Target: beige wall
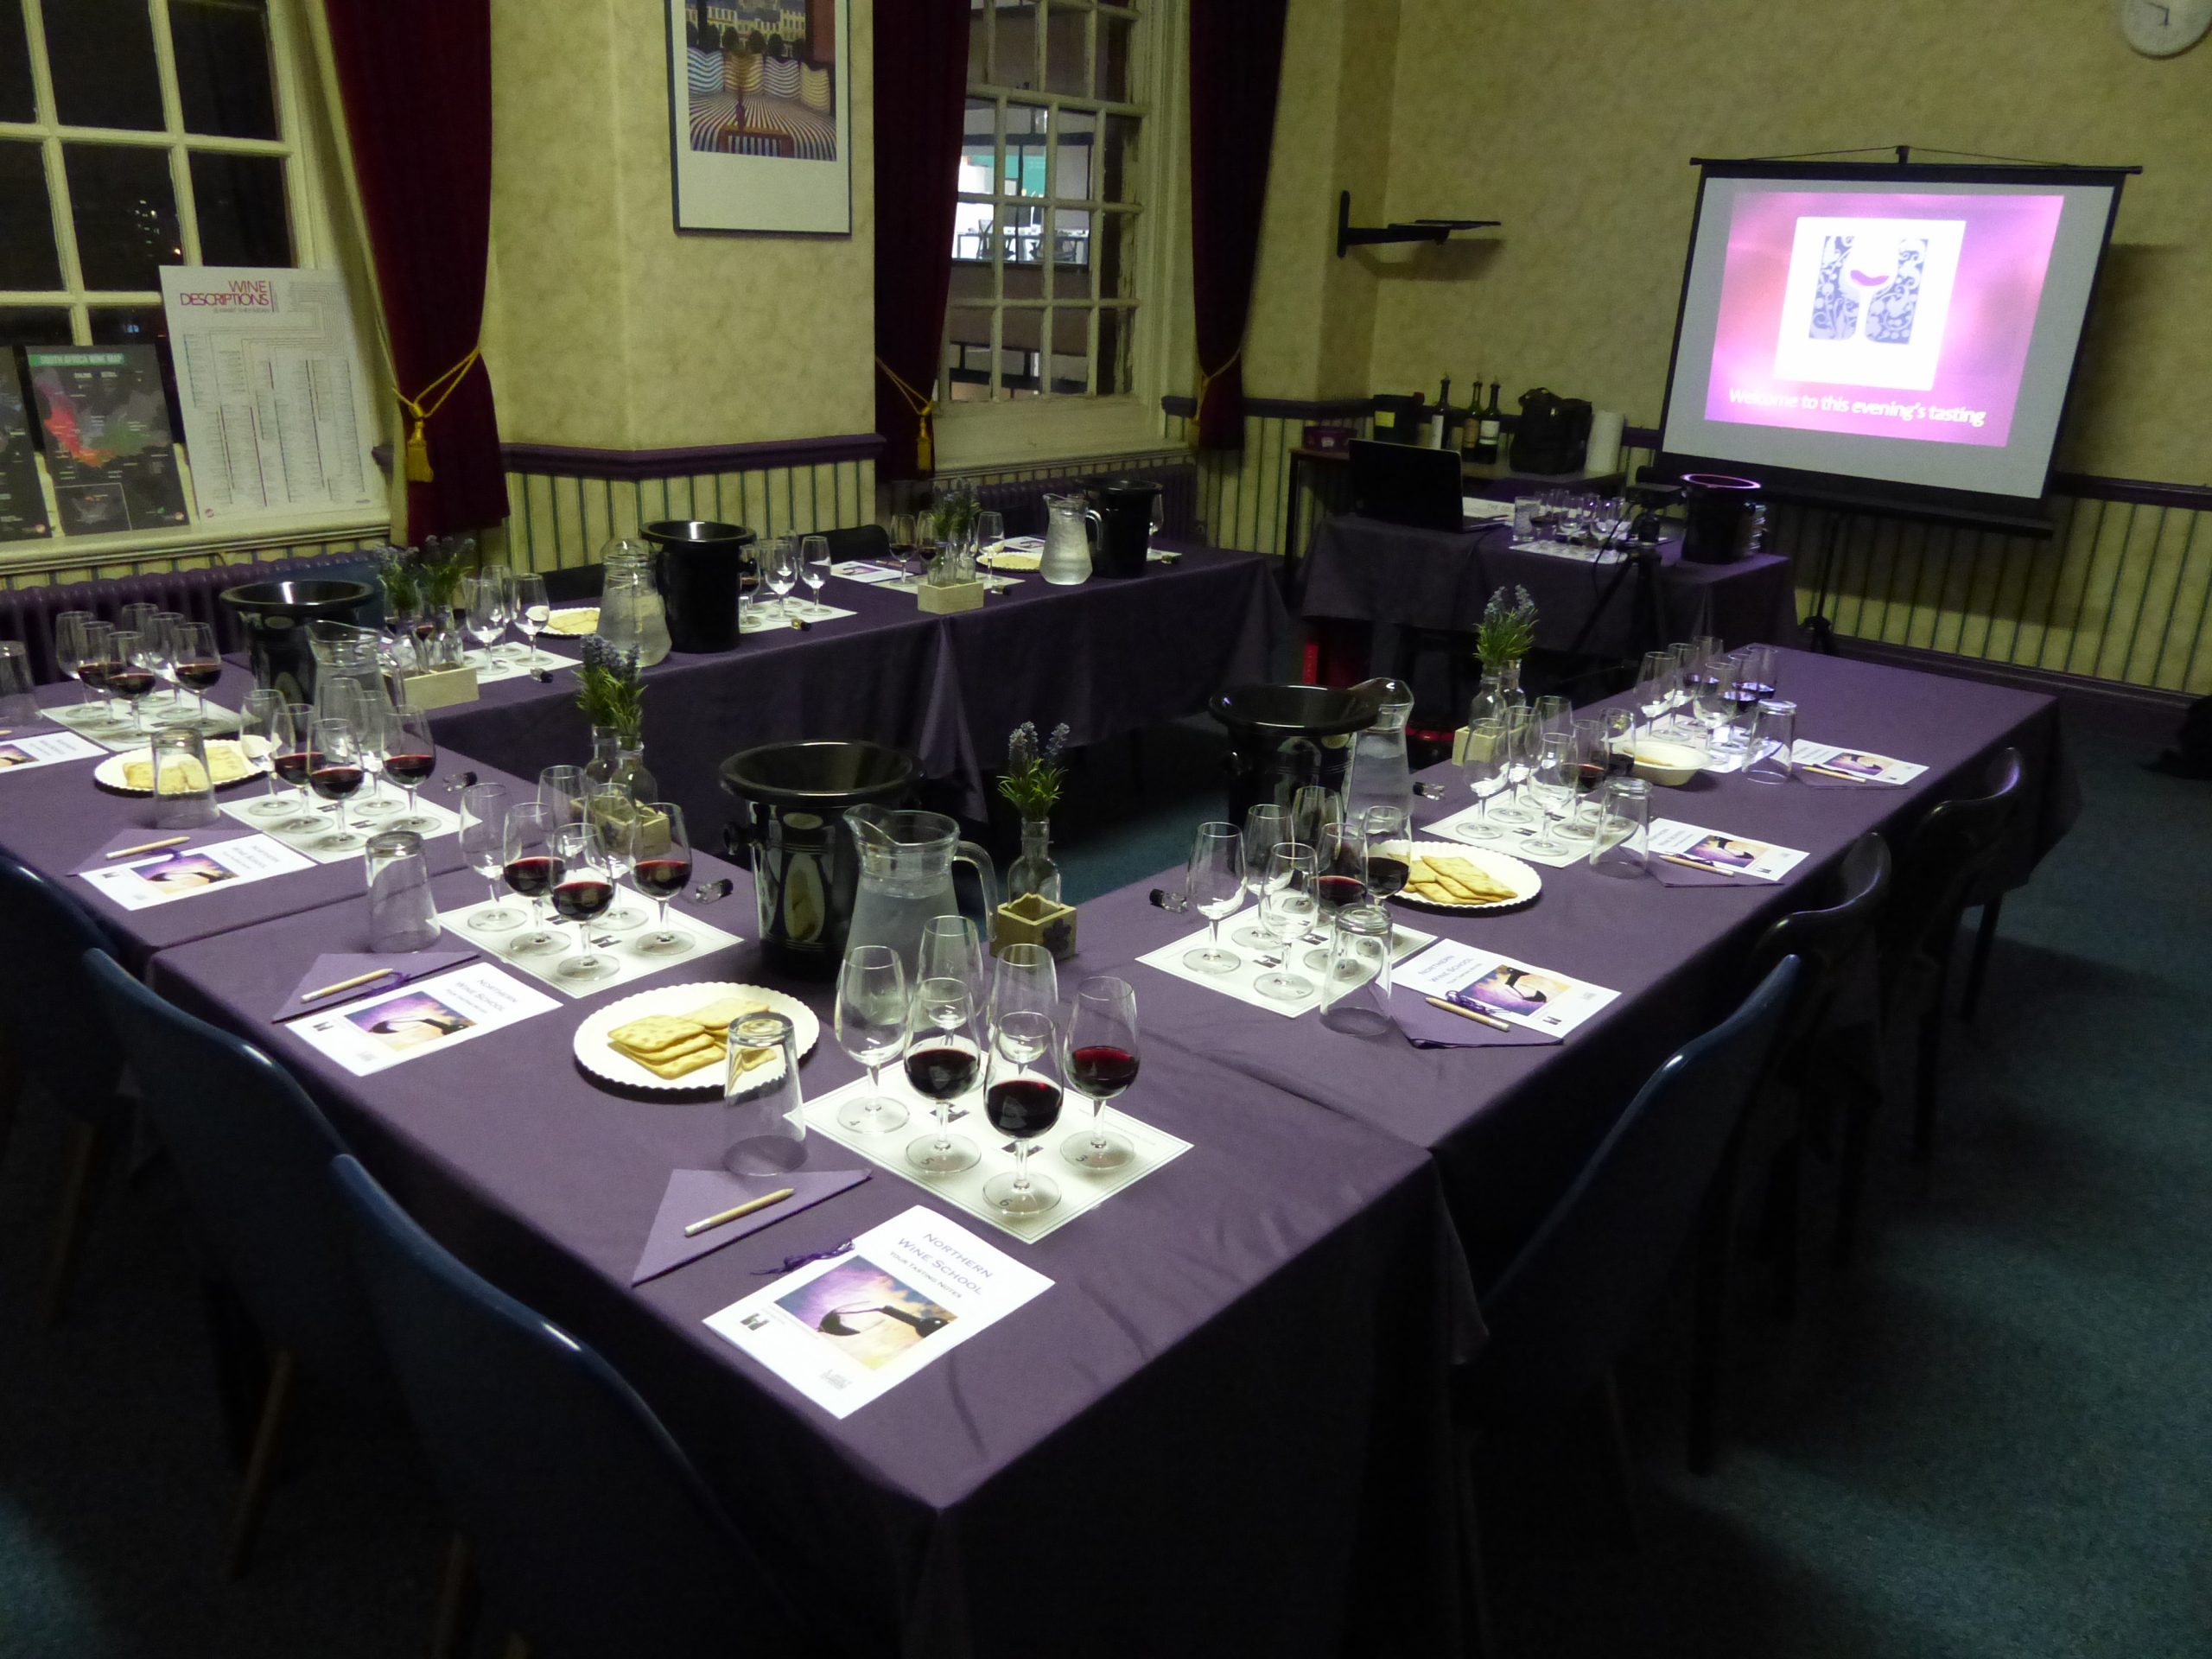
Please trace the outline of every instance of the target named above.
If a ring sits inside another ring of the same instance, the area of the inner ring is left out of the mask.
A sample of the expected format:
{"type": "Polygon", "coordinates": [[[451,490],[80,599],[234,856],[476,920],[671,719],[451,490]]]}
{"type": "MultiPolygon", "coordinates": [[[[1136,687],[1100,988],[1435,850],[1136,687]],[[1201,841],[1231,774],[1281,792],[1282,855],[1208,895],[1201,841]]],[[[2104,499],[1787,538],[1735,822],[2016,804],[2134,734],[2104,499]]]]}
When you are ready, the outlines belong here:
{"type": "Polygon", "coordinates": [[[738,443],[863,432],[873,429],[872,22],[869,0],[851,3],[853,234],[842,237],[676,233],[671,212],[667,43],[661,7],[638,0],[493,0],[494,187],[486,341],[506,441],[628,448],[738,443]]]}
{"type": "MultiPolygon", "coordinates": [[[[1386,186],[1390,216],[1465,214],[1503,219],[1492,245],[1354,252],[1376,276],[1371,369],[1376,389],[1410,390],[1481,369],[1515,392],[1538,383],[1656,423],[1696,180],[1688,156],[1783,154],[1900,142],[2061,162],[2144,164],[2126,189],[2059,465],[2071,470],[2193,484],[2212,480],[2212,45],[2163,62],[2137,57],[2119,37],[2110,5],[2080,0],[1905,0],[1840,9],[1736,0],[1654,5],[1648,0],[1397,0],[1396,68],[1386,186]]],[[[1269,245],[1268,264],[1312,257],[1306,247],[1269,245]]]]}

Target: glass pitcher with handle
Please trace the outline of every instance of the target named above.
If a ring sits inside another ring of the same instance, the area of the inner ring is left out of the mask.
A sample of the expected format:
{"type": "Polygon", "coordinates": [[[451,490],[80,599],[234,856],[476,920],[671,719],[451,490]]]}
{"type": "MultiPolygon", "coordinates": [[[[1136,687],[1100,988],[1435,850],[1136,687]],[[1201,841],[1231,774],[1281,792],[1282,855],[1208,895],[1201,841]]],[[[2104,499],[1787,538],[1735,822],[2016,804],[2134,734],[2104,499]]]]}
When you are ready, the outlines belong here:
{"type": "Polygon", "coordinates": [[[636,650],[641,668],[664,661],[671,648],[664,603],[655,579],[652,550],[641,543],[618,538],[603,550],[603,572],[598,632],[611,650],[623,654],[636,650]]]}
{"type": "Polygon", "coordinates": [[[1408,753],[1406,728],[1414,707],[1414,693],[1402,681],[1376,677],[1350,689],[1376,704],[1377,713],[1370,724],[1353,735],[1353,751],[1344,788],[1345,821],[1358,823],[1366,807],[1393,806],[1404,813],[1410,823],[1414,794],[1408,753]]]}
{"type": "Polygon", "coordinates": [[[1039,572],[1046,582],[1057,585],[1077,585],[1090,579],[1093,568],[1088,520],[1097,516],[1090,512],[1087,499],[1081,494],[1048,495],[1045,499],[1047,513],[1046,534],[1039,572]]]}
{"type": "Polygon", "coordinates": [[[982,938],[988,938],[990,918],[997,906],[995,873],[989,854],[975,843],[961,839],[957,821],[941,814],[864,804],[847,809],[842,816],[859,852],[859,877],[845,947],[883,944],[899,953],[909,978],[914,974],[923,925],[936,916],[961,912],[952,870],[957,861],[972,865],[982,893],[982,915],[969,912],[982,938]]]}

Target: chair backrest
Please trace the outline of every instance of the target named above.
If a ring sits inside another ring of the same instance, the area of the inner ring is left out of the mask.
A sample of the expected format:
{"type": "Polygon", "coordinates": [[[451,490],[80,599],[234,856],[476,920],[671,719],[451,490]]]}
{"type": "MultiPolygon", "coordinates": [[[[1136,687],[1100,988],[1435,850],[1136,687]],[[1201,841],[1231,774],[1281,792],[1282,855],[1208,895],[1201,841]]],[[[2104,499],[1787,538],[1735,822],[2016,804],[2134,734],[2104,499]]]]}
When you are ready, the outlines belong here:
{"type": "Polygon", "coordinates": [[[787,1603],[651,1408],[599,1354],[467,1268],[408,1217],[354,1158],[336,1159],[331,1175],[402,1393],[461,1535],[469,1541],[493,1605],[545,1656],[768,1654],[806,1652],[787,1603]]]}
{"type": "Polygon", "coordinates": [[[1803,966],[1781,1042],[1784,1047],[1822,1023],[1841,986],[1844,967],[1856,957],[1876,925],[1890,892],[1893,862],[1887,843],[1878,833],[1870,831],[1848,848],[1838,869],[1832,903],[1793,912],[1773,923],[1753,947],[1743,981],[1746,990],[1762,982],[1781,959],[1795,955],[1803,966]]]}
{"type": "Polygon", "coordinates": [[[830,530],[823,532],[829,542],[833,562],[842,563],[850,560],[883,561],[888,557],[890,547],[888,531],[881,525],[871,524],[830,530]]]}
{"type": "Polygon", "coordinates": [[[540,572],[545,586],[549,605],[573,605],[597,601],[603,589],[605,566],[601,562],[570,567],[558,567],[540,572]]]}
{"type": "Polygon", "coordinates": [[[1930,810],[1911,830],[1898,857],[1894,897],[1881,931],[1885,954],[1891,958],[1948,941],[1979,882],[1997,859],[2023,798],[2024,760],[2018,750],[2008,747],[1993,757],[1986,774],[1984,795],[1947,800],[1930,810]]]}
{"type": "Polygon", "coordinates": [[[1485,1402],[1514,1410],[1571,1401],[1594,1386],[1632,1337],[1674,1265],[1765,1063],[1802,969],[1794,957],[1783,959],[1729,1018],[1673,1054],[1651,1076],[1567,1192],[1482,1300],[1491,1340],[1478,1360],[1478,1389],[1485,1402]]]}
{"type": "Polygon", "coordinates": [[[0,853],[0,1021],[28,1076],[40,1083],[63,1108],[92,1117],[102,1116],[115,1097],[124,1063],[105,1012],[86,982],[80,964],[87,953],[109,954],[112,946],[94,919],[57,883],[0,853]]]}
{"type": "Polygon", "coordinates": [[[171,1006],[108,958],[87,954],[85,967],[143,1094],[144,1110],[175,1163],[192,1208],[195,1232],[269,1341],[291,1350],[312,1375],[375,1403],[389,1403],[389,1376],[342,1224],[330,1200],[327,1169],[345,1147],[321,1110],[294,1079],[259,1049],[171,1006]]]}

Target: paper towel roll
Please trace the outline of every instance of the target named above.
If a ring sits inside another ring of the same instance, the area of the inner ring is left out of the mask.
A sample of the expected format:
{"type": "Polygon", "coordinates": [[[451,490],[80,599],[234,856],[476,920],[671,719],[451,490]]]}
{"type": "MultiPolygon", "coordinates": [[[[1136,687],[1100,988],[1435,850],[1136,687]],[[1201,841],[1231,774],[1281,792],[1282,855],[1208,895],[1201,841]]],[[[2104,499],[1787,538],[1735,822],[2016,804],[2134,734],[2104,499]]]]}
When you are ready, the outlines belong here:
{"type": "Polygon", "coordinates": [[[1592,472],[1611,472],[1618,465],[1624,422],[1624,416],[1618,411],[1593,410],[1585,466],[1592,472]]]}

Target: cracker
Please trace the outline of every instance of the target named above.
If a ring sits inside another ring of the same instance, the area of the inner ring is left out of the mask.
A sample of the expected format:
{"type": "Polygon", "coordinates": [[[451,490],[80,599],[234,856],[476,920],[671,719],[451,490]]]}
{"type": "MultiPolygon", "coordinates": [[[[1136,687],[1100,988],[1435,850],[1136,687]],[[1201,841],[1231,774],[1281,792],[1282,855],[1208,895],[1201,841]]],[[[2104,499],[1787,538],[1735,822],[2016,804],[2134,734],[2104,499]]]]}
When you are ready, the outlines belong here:
{"type": "Polygon", "coordinates": [[[721,1045],[708,1042],[703,1044],[696,1051],[662,1059],[649,1059],[632,1056],[640,1065],[664,1079],[671,1080],[720,1062],[724,1053],[721,1045]]]}
{"type": "Polygon", "coordinates": [[[731,1023],[747,1014],[762,1011],[767,1005],[757,1001],[734,996],[724,996],[695,1008],[682,1018],[697,1027],[723,1033],[731,1023]]]}
{"type": "Polygon", "coordinates": [[[636,1054],[658,1053],[669,1049],[687,1046],[707,1037],[702,1027],[691,1020],[658,1014],[648,1014],[610,1030],[607,1039],[611,1045],[636,1054]]]}

